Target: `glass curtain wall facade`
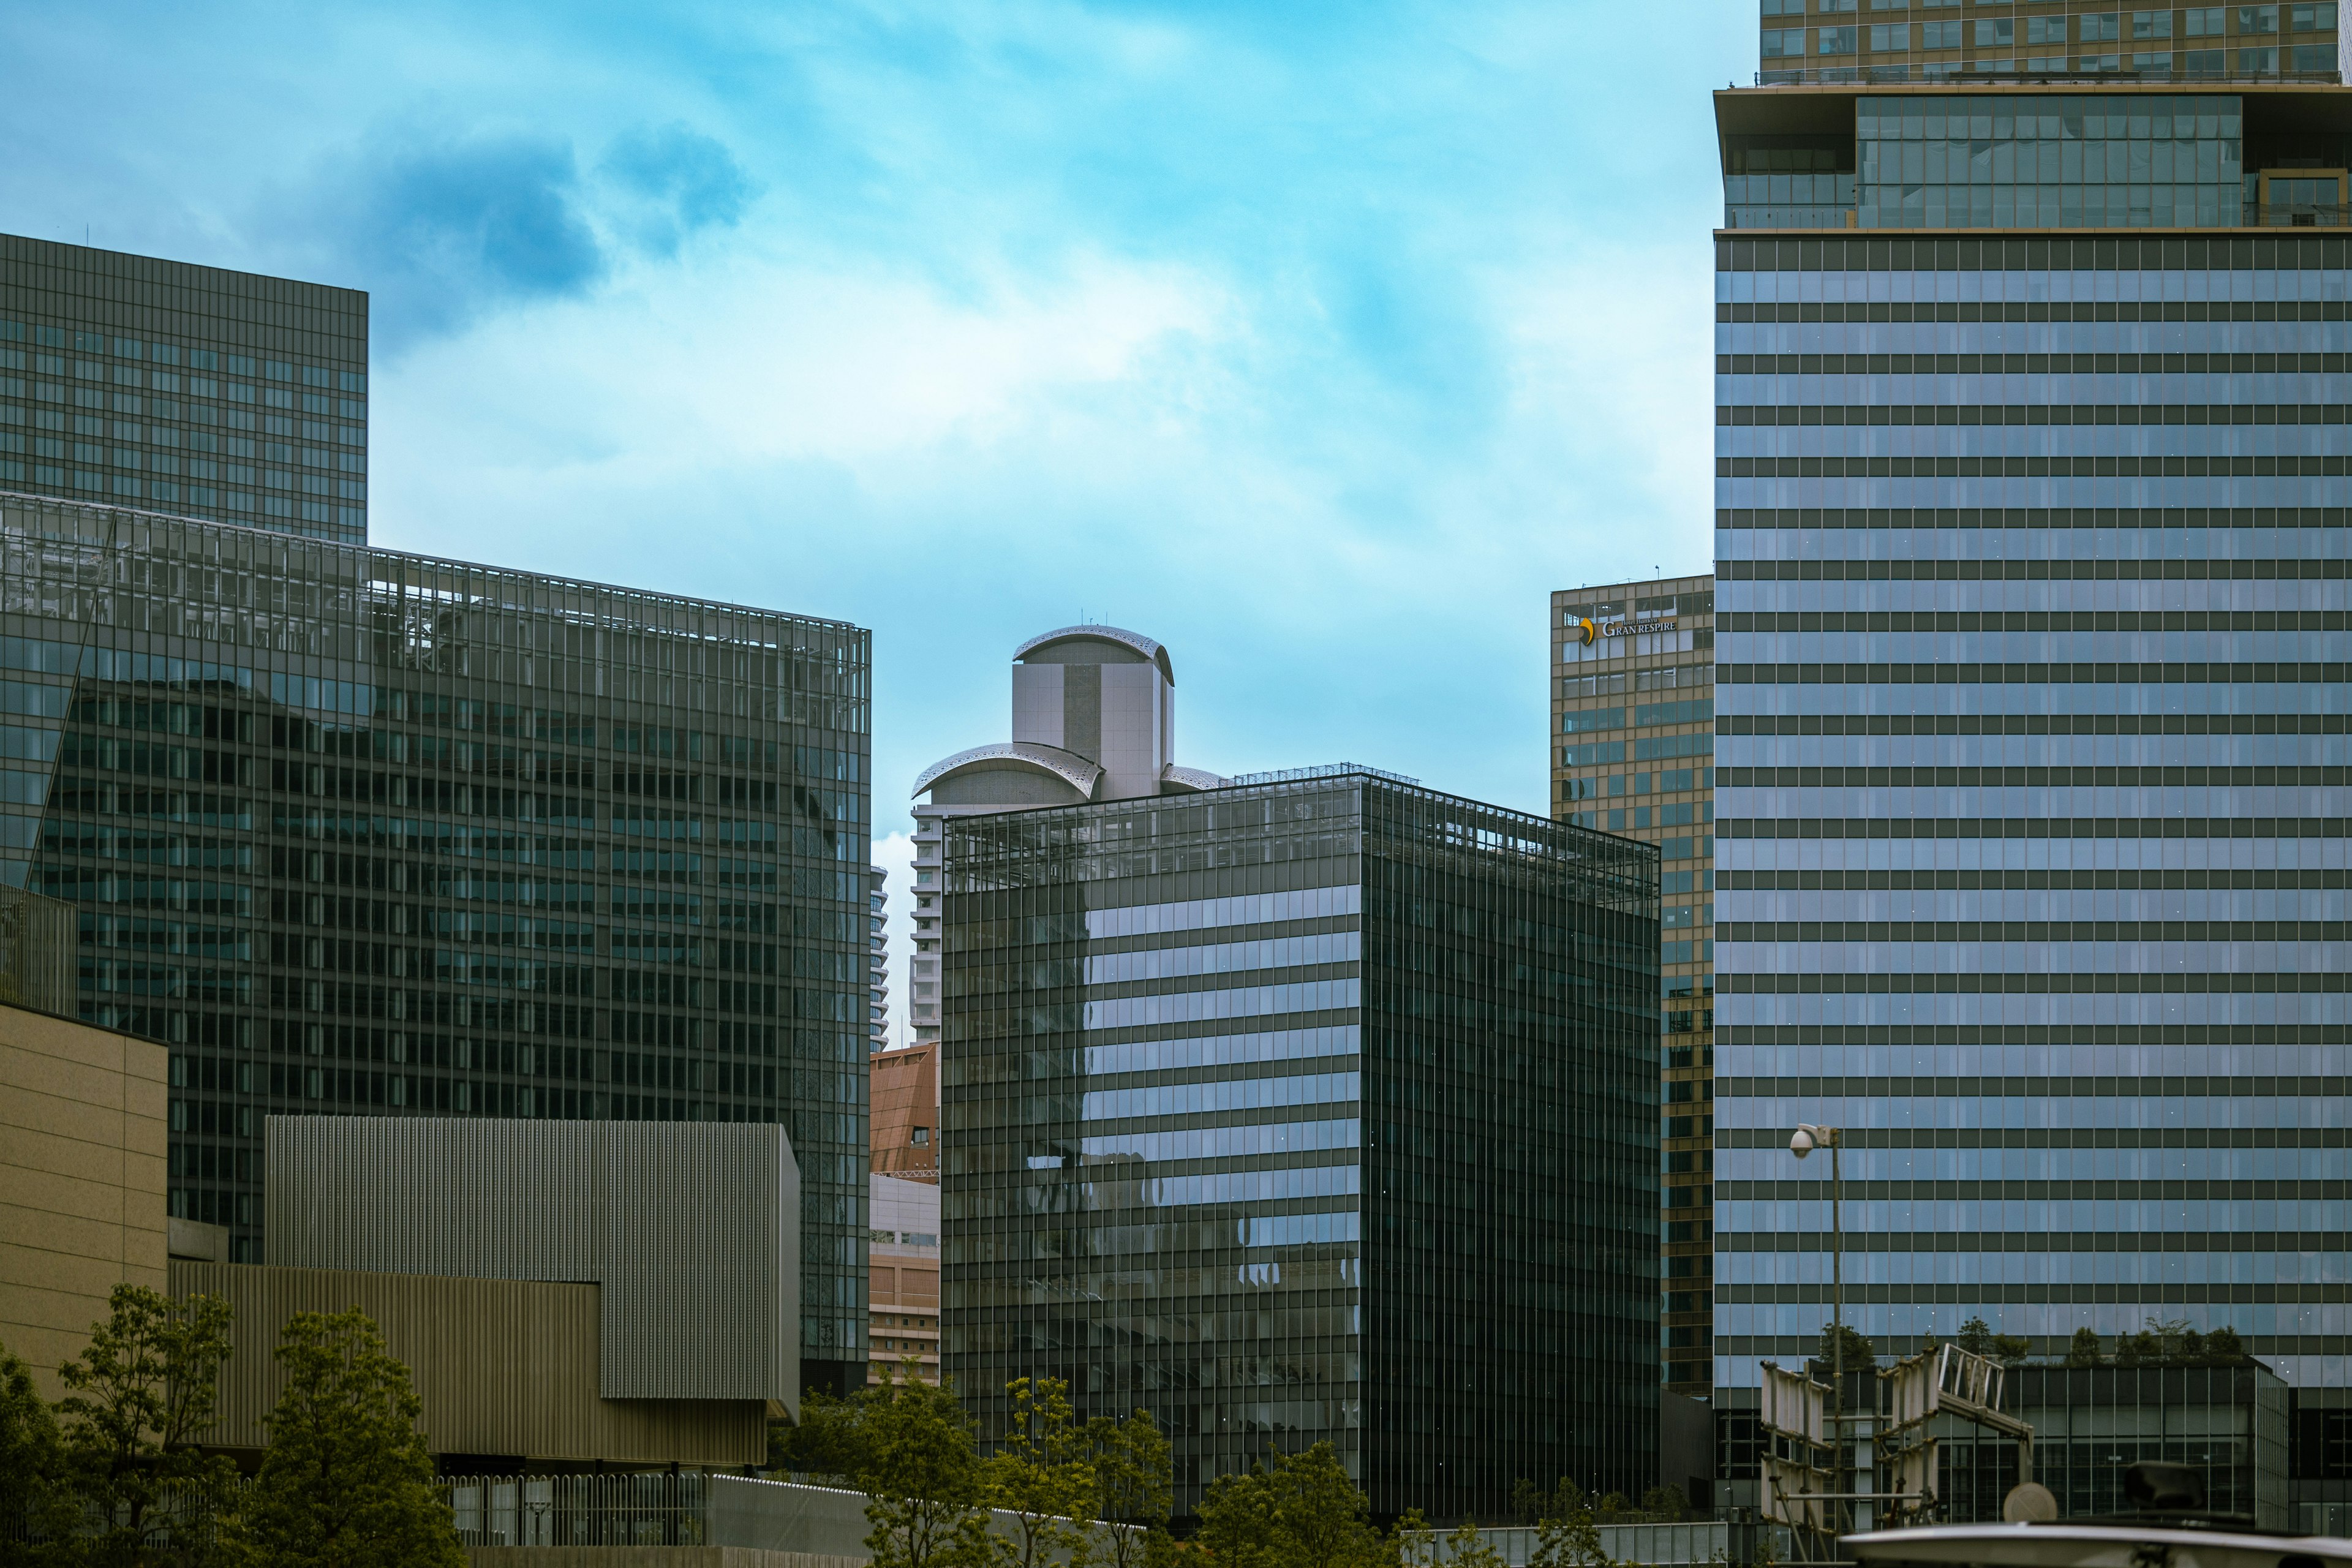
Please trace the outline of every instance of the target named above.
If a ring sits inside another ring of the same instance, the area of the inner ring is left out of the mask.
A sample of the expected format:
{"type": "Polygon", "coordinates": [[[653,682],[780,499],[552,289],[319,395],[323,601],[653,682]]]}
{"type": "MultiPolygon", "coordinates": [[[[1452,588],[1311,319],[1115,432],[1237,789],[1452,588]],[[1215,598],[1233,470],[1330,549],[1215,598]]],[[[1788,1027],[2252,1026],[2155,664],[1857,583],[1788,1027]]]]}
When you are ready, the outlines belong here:
{"type": "Polygon", "coordinates": [[[869,633],[846,625],[35,497],[0,496],[0,878],[74,905],[79,922],[79,1012],[85,1020],[171,1044],[171,1212],[230,1227],[236,1258],[258,1261],[261,1121],[273,1110],[786,1122],[804,1189],[803,1356],[812,1383],[864,1381],[869,633]]]}
{"type": "MultiPolygon", "coordinates": [[[[2332,237],[1717,237],[1718,767],[1717,1384],[1752,1389],[1758,1356],[1792,1357],[1814,1342],[1829,1309],[1825,1172],[1796,1166],[1784,1146],[1798,1120],[1847,1127],[1848,1313],[1864,1334],[1897,1352],[1978,1316],[2049,1355],[2084,1326],[2109,1337],[2155,1319],[2230,1329],[2301,1391],[2344,1387],[2347,1350],[2347,242],[2332,237]]],[[[2306,106],[2315,121],[2347,112],[2333,93],[2306,106]]]]}
{"type": "Polygon", "coordinates": [[[2116,0],[1973,0],[1964,13],[1960,0],[1759,0],[1761,84],[1935,81],[1964,75],[2147,81],[2341,80],[2340,5],[2328,0],[2308,3],[2172,6],[2119,5],[2116,0]]]}
{"type": "Polygon", "coordinates": [[[368,296],[362,292],[13,236],[0,236],[0,489],[143,508],[357,544],[367,540],[368,296]]]}
{"type": "Polygon", "coordinates": [[[1659,845],[1662,857],[1662,1238],[1664,1377],[1669,1391],[1705,1398],[1713,1389],[1712,1304],[1713,869],[1714,579],[1702,576],[1601,585],[1552,595],[1554,795],[1556,818],[1659,845]]]}
{"type": "Polygon", "coordinates": [[[1566,1476],[1636,1496],[1655,1472],[1657,857],[1653,848],[1359,773],[1146,800],[945,819],[944,1363],[992,1436],[1006,1421],[1005,1382],[1026,1375],[1066,1377],[1087,1415],[1151,1409],[1175,1444],[1179,1513],[1190,1513],[1209,1480],[1265,1455],[1330,1441],[1381,1513],[1498,1516],[1516,1479],[1566,1476]]]}

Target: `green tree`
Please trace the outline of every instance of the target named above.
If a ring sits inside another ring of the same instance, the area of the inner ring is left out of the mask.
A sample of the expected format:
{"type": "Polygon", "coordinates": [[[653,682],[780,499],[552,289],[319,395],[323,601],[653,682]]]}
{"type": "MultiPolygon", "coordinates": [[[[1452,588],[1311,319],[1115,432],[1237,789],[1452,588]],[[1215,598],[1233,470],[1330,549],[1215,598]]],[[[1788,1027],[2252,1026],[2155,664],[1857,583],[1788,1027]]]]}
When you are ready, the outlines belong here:
{"type": "Polygon", "coordinates": [[[286,1322],[274,1357],[287,1376],[284,1390],[265,1426],[269,1440],[239,1531],[257,1568],[463,1568],[465,1561],[450,1510],[432,1488],[433,1462],[416,1425],[423,1408],[405,1365],[390,1354],[376,1324],[355,1307],[338,1314],[298,1313],[286,1322]]]}
{"type": "Polygon", "coordinates": [[[1873,1342],[1850,1325],[1823,1324],[1815,1363],[1820,1375],[1826,1376],[1836,1363],[1835,1355],[1843,1335],[1844,1370],[1848,1374],[1876,1368],[1876,1353],[1873,1342]]]}
{"type": "Polygon", "coordinates": [[[92,1568],[132,1568],[210,1562],[217,1555],[217,1522],[236,1476],[226,1458],[202,1455],[192,1443],[214,1421],[219,1368],[230,1352],[231,1308],[220,1299],[197,1294],[175,1302],[150,1288],[121,1284],[110,1294],[110,1317],[94,1326],[89,1347],[59,1369],[68,1394],[60,1403],[66,1484],[88,1518],[81,1552],[92,1568]]]}
{"type": "Polygon", "coordinates": [[[1528,1568],[1618,1568],[1603,1548],[1593,1514],[1580,1505],[1563,1515],[1544,1518],[1538,1521],[1536,1547],[1529,1556],[1528,1568]]]}
{"type": "Polygon", "coordinates": [[[1271,1468],[1259,1461],[1247,1472],[1221,1475],[1210,1485],[1199,1509],[1199,1542],[1215,1556],[1220,1568],[1371,1568],[1394,1553],[1394,1542],[1384,1541],[1368,1521],[1368,1500],[1347,1474],[1331,1444],[1323,1441],[1300,1455],[1274,1455],[1271,1468]]]}
{"type": "Polygon", "coordinates": [[[2071,1367],[2093,1367],[2105,1364],[2105,1359],[2100,1337],[2094,1329],[2084,1326],[2074,1331],[2064,1363],[2071,1367]]]}
{"type": "Polygon", "coordinates": [[[1147,1410],[1138,1409],[1125,1422],[1099,1416],[1087,1423],[1087,1435],[1096,1489],[1092,1508],[1099,1545],[1090,1556],[1112,1568],[1152,1568],[1151,1555],[1157,1535],[1163,1534],[1172,1507],[1172,1462],[1170,1445],[1147,1410]]]}
{"type": "Polygon", "coordinates": [[[1013,1558],[1019,1568],[1041,1568],[1057,1551],[1067,1552],[1073,1564],[1083,1563],[1090,1537],[1097,1485],[1086,1428],[1075,1419],[1065,1380],[1022,1377],[1005,1384],[1014,1406],[1011,1426],[983,1467],[992,1505],[1014,1516],[1013,1558]]]}
{"type": "Polygon", "coordinates": [[[2239,1335],[2232,1327],[2224,1326],[2212,1330],[2205,1338],[2206,1359],[2213,1364],[2232,1365],[2245,1364],[2248,1360],[2239,1335]]]}
{"type": "Polygon", "coordinates": [[[22,1568],[39,1560],[32,1542],[19,1537],[19,1527],[34,1538],[61,1536],[73,1527],[71,1506],[61,1488],[62,1444],[54,1415],[33,1384],[29,1367],[20,1359],[0,1346],[0,1568],[22,1568]]]}
{"type": "Polygon", "coordinates": [[[1644,1492],[1641,1500],[1642,1510],[1654,1519],[1671,1522],[1682,1521],[1688,1513],[1688,1504],[1679,1486],[1670,1485],[1653,1486],[1644,1492]]]}
{"type": "Polygon", "coordinates": [[[2030,1352],[2030,1342],[2021,1336],[1995,1334],[1980,1316],[1966,1321],[1953,1341],[1959,1348],[1973,1354],[2010,1364],[2022,1361],[2030,1352]]]}
{"type": "Polygon", "coordinates": [[[868,1387],[843,1399],[812,1387],[803,1394],[797,1424],[770,1423],[769,1467],[812,1475],[862,1489],[866,1462],[863,1447],[863,1417],[868,1387]]]}
{"type": "MultiPolygon", "coordinates": [[[[1465,1518],[1447,1540],[1444,1559],[1446,1568],[1507,1568],[1507,1558],[1495,1545],[1483,1538],[1475,1521],[1465,1518]]],[[[1416,1510],[1411,1517],[1418,1523],[1419,1516],[1416,1510]]],[[[1402,1534],[1402,1523],[1398,1533],[1402,1534]]]]}
{"type": "Polygon", "coordinates": [[[1559,1478],[1550,1492],[1523,1478],[1513,1484],[1511,1507],[1515,1517],[1521,1525],[1535,1526],[1546,1519],[1563,1520],[1586,1508],[1585,1495],[1580,1486],[1570,1478],[1559,1478]]]}
{"type": "Polygon", "coordinates": [[[975,1422],[960,1406],[949,1378],[935,1385],[919,1380],[910,1357],[902,1380],[885,1367],[883,1381],[853,1394],[856,1432],[845,1447],[857,1468],[848,1477],[869,1497],[865,1514],[872,1530],[865,1541],[875,1568],[988,1568],[1002,1558],[1004,1542],[987,1532],[987,1484],[978,1449],[975,1422]]]}

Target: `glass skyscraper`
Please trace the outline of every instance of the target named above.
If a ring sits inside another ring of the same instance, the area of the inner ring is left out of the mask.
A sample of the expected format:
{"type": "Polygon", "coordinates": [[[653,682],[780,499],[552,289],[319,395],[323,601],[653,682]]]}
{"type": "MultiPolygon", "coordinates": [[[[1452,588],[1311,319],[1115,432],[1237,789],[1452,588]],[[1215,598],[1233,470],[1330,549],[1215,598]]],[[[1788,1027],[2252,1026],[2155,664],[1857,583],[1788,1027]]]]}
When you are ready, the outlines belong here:
{"type": "Polygon", "coordinates": [[[2047,91],[1756,89],[1717,95],[1728,160],[1768,142],[1861,151],[1866,171],[1901,146],[1901,179],[1872,182],[1832,232],[1750,234],[1736,204],[1717,243],[1718,559],[1717,1383],[1737,1409],[1762,1356],[1797,1357],[1829,1319],[1827,1173],[1786,1152],[1800,1120],[1847,1131],[1847,1312],[1884,1351],[1905,1352],[1972,1317],[2058,1355],[2080,1328],[2113,1338],[2155,1320],[2232,1329],[2315,1409],[2342,1400],[2352,1344],[2347,1083],[2352,1066],[2347,981],[2346,490],[2351,243],[2326,229],[2259,228],[2264,209],[2206,202],[2202,184],[2342,164],[2352,93],[2323,87],[2176,94],[2054,86],[2047,91]]]}
{"type": "Polygon", "coordinates": [[[236,1258],[260,1260],[261,1120],[275,1110],[784,1122],[804,1193],[803,1364],[812,1384],[864,1383],[870,634],[844,624],[66,500],[0,494],[0,878],[68,902],[79,912],[79,1010],[86,1020],[171,1044],[171,1212],[230,1227],[236,1258]]]}
{"type": "Polygon", "coordinates": [[[1500,1518],[1515,1481],[1570,1478],[1637,1496],[1656,1476],[1658,852],[1653,847],[1439,795],[1381,774],[1325,769],[1192,794],[944,818],[943,1363],[992,1436],[1006,1418],[1009,1378],[1064,1376],[1089,1415],[1150,1408],[1175,1445],[1179,1514],[1191,1511],[1209,1480],[1267,1454],[1331,1441],[1381,1512],[1500,1518]]]}
{"type": "Polygon", "coordinates": [[[368,297],[364,292],[0,234],[0,489],[126,505],[358,544],[368,538],[368,297]]]}
{"type": "Polygon", "coordinates": [[[1551,595],[1555,817],[1658,844],[1662,858],[1662,1121],[1663,1373],[1668,1391],[1706,1399],[1712,1393],[1712,1183],[1714,1045],[1713,913],[1714,579],[1702,575],[1599,585],[1551,595]]]}

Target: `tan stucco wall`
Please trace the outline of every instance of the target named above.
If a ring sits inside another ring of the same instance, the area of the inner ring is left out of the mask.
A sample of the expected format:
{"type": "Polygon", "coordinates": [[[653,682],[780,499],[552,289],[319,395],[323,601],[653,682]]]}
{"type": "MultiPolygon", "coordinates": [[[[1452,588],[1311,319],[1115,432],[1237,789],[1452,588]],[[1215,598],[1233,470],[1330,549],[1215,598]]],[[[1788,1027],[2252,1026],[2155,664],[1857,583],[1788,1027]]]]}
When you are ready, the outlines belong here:
{"type": "Polygon", "coordinates": [[[222,1372],[216,1425],[198,1441],[227,1449],[259,1449],[267,1440],[261,1423],[281,1394],[285,1379],[273,1356],[285,1321],[297,1312],[362,1309],[376,1322],[392,1354],[409,1366],[423,1408],[421,1425],[433,1453],[506,1456],[528,1459],[731,1467],[765,1462],[767,1406],[755,1401],[609,1400],[599,1396],[599,1286],[239,1265],[176,1259],[169,1265],[173,1296],[204,1293],[226,1299],[233,1309],[232,1354],[222,1372]]]}
{"type": "Polygon", "coordinates": [[[167,1051],[162,1045],[0,1004],[0,1342],[30,1363],[42,1394],[53,1399],[62,1392],[55,1369],[84,1348],[91,1324],[104,1316],[110,1289],[125,1281],[161,1289],[166,1285],[167,1051]]]}

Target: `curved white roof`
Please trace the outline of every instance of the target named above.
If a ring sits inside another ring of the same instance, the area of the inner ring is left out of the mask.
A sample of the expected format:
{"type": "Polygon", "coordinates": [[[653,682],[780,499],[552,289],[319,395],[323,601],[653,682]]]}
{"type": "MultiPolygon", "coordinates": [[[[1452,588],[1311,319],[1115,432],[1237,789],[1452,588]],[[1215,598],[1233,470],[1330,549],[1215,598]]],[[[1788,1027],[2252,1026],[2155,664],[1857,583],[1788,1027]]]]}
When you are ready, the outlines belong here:
{"type": "Polygon", "coordinates": [[[1233,782],[1207,771],[1181,766],[1171,763],[1162,768],[1162,780],[1193,791],[1206,791],[1223,787],[1233,782]]]}
{"type": "Polygon", "coordinates": [[[1103,771],[1100,765],[1072,752],[1034,742],[1004,742],[978,747],[956,753],[931,765],[919,774],[909,795],[918,797],[951,774],[983,764],[1002,765],[1008,763],[1050,773],[1076,789],[1082,796],[1090,799],[1103,771]]]}
{"type": "Polygon", "coordinates": [[[1172,662],[1166,647],[1155,640],[1138,633],[1109,626],[1092,625],[1064,627],[1030,638],[1015,648],[1013,657],[1017,663],[1033,652],[1059,643],[1088,639],[1112,642],[1131,648],[1150,661],[1158,664],[1164,678],[1173,685],[1172,662]]]}

